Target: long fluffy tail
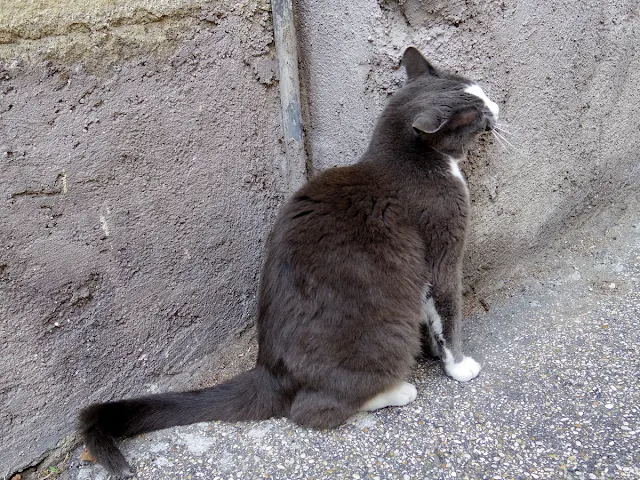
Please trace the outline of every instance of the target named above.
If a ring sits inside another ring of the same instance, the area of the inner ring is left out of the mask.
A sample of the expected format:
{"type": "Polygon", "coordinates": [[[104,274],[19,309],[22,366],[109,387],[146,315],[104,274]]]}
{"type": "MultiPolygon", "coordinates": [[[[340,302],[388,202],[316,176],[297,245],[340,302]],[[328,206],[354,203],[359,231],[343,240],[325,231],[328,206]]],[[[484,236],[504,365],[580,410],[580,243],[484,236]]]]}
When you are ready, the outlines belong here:
{"type": "Polygon", "coordinates": [[[174,426],[217,420],[227,421],[260,420],[283,414],[285,398],[278,381],[272,374],[261,367],[257,367],[221,384],[210,388],[185,392],[160,394],[113,402],[95,404],[81,411],[79,418],[79,429],[87,448],[96,459],[101,464],[113,475],[125,477],[131,475],[130,467],[117,446],[116,439],[174,426]]]}

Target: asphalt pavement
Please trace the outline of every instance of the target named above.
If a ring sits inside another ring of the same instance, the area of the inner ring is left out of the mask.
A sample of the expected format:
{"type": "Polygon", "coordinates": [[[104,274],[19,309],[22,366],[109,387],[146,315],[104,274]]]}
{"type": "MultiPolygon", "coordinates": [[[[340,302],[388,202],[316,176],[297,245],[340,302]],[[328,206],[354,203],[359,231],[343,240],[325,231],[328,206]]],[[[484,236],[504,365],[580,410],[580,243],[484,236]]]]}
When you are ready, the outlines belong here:
{"type": "MultiPolygon", "coordinates": [[[[314,431],[295,426],[286,419],[234,424],[210,423],[170,429],[123,441],[122,445],[140,480],[190,479],[510,479],[640,479],[640,214],[627,211],[621,215],[605,216],[586,234],[578,232],[541,260],[544,265],[506,286],[489,304],[489,311],[468,316],[464,329],[466,352],[483,365],[480,377],[464,385],[446,377],[436,361],[427,361],[416,366],[410,381],[418,387],[418,398],[409,406],[359,414],[346,425],[334,431],[314,431]]],[[[59,478],[81,480],[109,478],[101,467],[79,459],[80,448],[72,456],[59,478]]]]}

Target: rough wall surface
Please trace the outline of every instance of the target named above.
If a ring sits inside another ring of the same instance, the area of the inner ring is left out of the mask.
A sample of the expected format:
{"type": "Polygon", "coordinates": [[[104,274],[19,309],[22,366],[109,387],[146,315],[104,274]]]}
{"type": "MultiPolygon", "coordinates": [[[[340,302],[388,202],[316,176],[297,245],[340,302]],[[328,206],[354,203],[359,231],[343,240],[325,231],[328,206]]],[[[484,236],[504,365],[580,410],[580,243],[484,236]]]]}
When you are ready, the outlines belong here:
{"type": "Polygon", "coordinates": [[[29,9],[16,0],[0,11],[0,180],[0,433],[0,477],[35,462],[73,430],[77,408],[88,403],[178,384],[172,377],[192,367],[252,321],[264,239],[282,197],[279,170],[282,156],[279,107],[268,2],[246,2],[100,1],[88,10],[85,2],[31,2],[29,9]]]}
{"type": "Polygon", "coordinates": [[[491,137],[482,140],[461,166],[469,183],[473,205],[473,222],[465,268],[468,291],[483,294],[497,290],[510,275],[526,275],[532,259],[603,202],[621,202],[640,191],[640,118],[636,113],[640,104],[640,54],[640,4],[635,0],[590,1],[565,1],[389,0],[350,2],[339,0],[300,0],[299,6],[305,93],[308,100],[308,142],[310,159],[316,170],[352,163],[364,151],[376,117],[386,98],[403,82],[404,72],[398,67],[401,53],[406,44],[416,44],[435,65],[477,80],[501,107],[501,119],[511,144],[503,147],[491,137]]]}

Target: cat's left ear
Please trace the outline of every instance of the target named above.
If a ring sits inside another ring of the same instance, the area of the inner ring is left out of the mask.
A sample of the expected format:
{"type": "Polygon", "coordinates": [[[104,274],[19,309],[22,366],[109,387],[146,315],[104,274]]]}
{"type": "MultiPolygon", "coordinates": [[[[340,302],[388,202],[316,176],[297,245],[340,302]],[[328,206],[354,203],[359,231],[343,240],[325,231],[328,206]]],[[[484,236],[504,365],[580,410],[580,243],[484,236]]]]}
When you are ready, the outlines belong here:
{"type": "Polygon", "coordinates": [[[402,64],[405,68],[407,73],[408,79],[411,80],[421,75],[426,74],[438,76],[438,72],[419,51],[419,50],[412,46],[410,46],[404,51],[402,59],[402,64]]]}
{"type": "Polygon", "coordinates": [[[433,134],[440,130],[447,120],[443,121],[435,115],[426,113],[421,113],[416,116],[412,125],[413,129],[418,133],[433,134]]]}
{"type": "Polygon", "coordinates": [[[474,109],[467,109],[455,113],[448,118],[442,119],[432,114],[422,113],[418,114],[415,118],[412,126],[416,131],[428,134],[432,134],[437,132],[446,126],[449,130],[453,130],[471,125],[478,119],[478,111],[474,109]]]}

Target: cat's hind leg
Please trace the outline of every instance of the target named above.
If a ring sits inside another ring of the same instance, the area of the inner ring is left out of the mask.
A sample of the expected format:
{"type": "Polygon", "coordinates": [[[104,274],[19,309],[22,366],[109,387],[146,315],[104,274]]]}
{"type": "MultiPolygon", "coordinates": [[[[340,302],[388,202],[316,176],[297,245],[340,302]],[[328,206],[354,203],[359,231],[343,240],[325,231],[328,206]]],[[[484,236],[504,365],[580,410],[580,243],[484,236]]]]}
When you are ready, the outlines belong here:
{"type": "Polygon", "coordinates": [[[308,427],[318,429],[335,428],[346,422],[348,418],[355,414],[358,410],[357,406],[349,402],[341,401],[334,397],[329,393],[313,391],[303,389],[298,391],[293,401],[289,414],[289,418],[297,424],[308,427]]]}
{"type": "Polygon", "coordinates": [[[360,407],[360,411],[372,411],[391,406],[404,406],[414,401],[417,395],[417,390],[415,386],[407,382],[399,382],[399,383],[388,389],[378,394],[371,398],[360,407]]]}
{"type": "Polygon", "coordinates": [[[328,393],[312,391],[303,389],[297,393],[288,416],[293,421],[298,424],[312,428],[321,429],[338,427],[347,421],[349,417],[360,411],[372,411],[391,406],[404,406],[414,401],[417,396],[417,390],[415,386],[407,382],[402,381],[377,394],[361,405],[346,401],[340,401],[328,393]]]}

